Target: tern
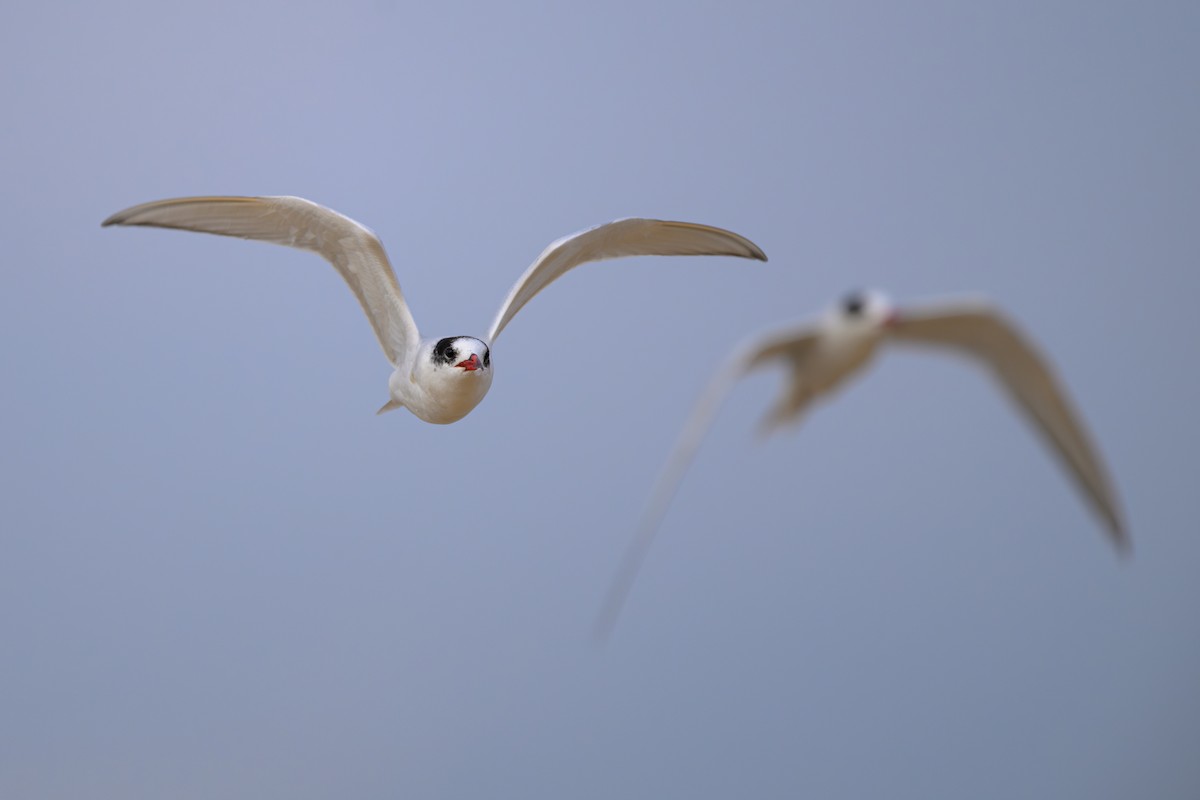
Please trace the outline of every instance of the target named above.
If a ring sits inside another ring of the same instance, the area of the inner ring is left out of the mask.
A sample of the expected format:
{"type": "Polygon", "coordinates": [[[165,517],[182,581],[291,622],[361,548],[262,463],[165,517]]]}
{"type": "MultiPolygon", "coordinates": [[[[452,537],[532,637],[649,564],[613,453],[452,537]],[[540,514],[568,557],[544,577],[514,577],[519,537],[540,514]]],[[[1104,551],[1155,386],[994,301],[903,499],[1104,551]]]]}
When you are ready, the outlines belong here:
{"type": "Polygon", "coordinates": [[[368,228],[342,214],[302,198],[286,196],[260,197],[213,196],[166,199],[133,206],[110,216],[101,225],[143,226],[180,229],[270,242],[315,252],[331,263],[354,292],[394,370],[389,380],[389,399],[377,413],[405,408],[423,421],[442,425],[456,422],[473,410],[487,393],[492,381],[491,346],[516,313],[536,294],[572,268],[588,262],[642,255],[723,255],[767,261],[764,252],[750,240],[727,230],[693,223],[636,218],[621,219],[570,235],[551,243],[517,281],[502,304],[486,337],[460,336],[421,338],[379,238],[368,228]]]}
{"type": "Polygon", "coordinates": [[[782,395],[763,420],[760,431],[764,436],[785,424],[796,424],[813,401],[826,399],[869,365],[882,343],[923,345],[966,356],[987,369],[1042,436],[1096,512],[1118,552],[1127,553],[1131,546],[1114,488],[1104,464],[1052,368],[1033,343],[999,310],[983,299],[950,300],[911,308],[897,308],[882,292],[854,292],[817,319],[755,336],[736,349],[713,377],[694,408],[658,478],[639,525],[615,576],[597,623],[597,635],[605,638],[611,631],[679,483],[729,390],[743,376],[765,365],[782,364],[788,374],[782,395]]]}

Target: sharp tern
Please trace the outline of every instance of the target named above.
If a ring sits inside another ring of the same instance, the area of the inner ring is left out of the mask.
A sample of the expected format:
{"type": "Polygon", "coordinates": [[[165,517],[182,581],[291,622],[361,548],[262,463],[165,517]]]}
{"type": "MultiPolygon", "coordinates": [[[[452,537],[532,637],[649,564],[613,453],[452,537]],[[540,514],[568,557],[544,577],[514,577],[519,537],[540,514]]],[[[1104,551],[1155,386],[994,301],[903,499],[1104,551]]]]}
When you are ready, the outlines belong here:
{"type": "Polygon", "coordinates": [[[491,346],[514,315],[536,294],[572,268],[588,262],[642,255],[724,255],[766,261],[766,256],[758,246],[736,233],[700,224],[637,218],[620,219],[560,239],[550,244],[511,288],[485,337],[459,336],[422,339],[379,238],[369,229],[346,216],[305,199],[294,197],[216,197],[171,198],[134,206],[112,215],[101,224],[171,228],[272,242],[315,252],[333,265],[357,297],[394,371],[389,380],[389,400],[378,413],[404,407],[426,423],[450,424],[464,417],[484,398],[492,382],[491,346]]]}

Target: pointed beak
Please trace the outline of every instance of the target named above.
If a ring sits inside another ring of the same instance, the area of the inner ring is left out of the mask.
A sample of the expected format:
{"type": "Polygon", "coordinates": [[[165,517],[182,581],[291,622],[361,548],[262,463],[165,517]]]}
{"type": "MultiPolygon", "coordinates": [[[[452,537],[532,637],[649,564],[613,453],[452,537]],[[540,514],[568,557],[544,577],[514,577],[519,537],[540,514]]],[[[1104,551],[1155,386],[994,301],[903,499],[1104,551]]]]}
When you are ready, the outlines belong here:
{"type": "Polygon", "coordinates": [[[901,320],[901,316],[900,312],[896,310],[893,310],[888,313],[884,319],[883,326],[885,328],[895,327],[901,320]]]}
{"type": "Polygon", "coordinates": [[[482,364],[478,356],[473,353],[469,358],[454,365],[467,371],[473,371],[482,369],[482,364]]]}

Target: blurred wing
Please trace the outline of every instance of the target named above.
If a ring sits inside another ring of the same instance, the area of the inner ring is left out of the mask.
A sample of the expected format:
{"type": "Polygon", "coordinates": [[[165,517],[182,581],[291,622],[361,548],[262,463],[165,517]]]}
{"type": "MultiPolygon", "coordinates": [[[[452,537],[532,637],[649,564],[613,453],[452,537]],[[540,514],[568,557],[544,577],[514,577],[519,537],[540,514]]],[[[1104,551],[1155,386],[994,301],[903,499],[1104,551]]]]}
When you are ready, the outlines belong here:
{"type": "Polygon", "coordinates": [[[611,632],[679,484],[730,389],[747,373],[776,359],[784,359],[795,365],[801,363],[816,339],[816,328],[812,325],[758,337],[736,350],[712,378],[694,408],[657,480],[634,537],[628,545],[596,624],[596,635],[604,640],[611,632]]]}
{"type": "Polygon", "coordinates": [[[894,325],[888,329],[889,337],[899,341],[947,347],[976,358],[989,368],[1046,439],[1105,522],[1116,547],[1127,552],[1130,544],[1110,479],[1065,391],[1036,347],[996,310],[981,301],[900,312],[894,325]]]}
{"type": "Polygon", "coordinates": [[[156,201],[135,206],[110,216],[102,225],[134,225],[181,229],[265,241],[313,251],[332,263],[353,291],[367,316],[388,359],[397,366],[419,342],[419,335],[380,241],[372,231],[337,212],[298,197],[192,197],[156,201]]]}
{"type": "Polygon", "coordinates": [[[654,255],[726,255],[767,261],[766,256],[756,245],[738,234],[718,228],[690,223],[631,218],[612,222],[562,238],[550,244],[513,286],[495,318],[488,335],[489,342],[493,342],[517,312],[540,291],[572,268],[587,262],[631,256],[654,255]]]}

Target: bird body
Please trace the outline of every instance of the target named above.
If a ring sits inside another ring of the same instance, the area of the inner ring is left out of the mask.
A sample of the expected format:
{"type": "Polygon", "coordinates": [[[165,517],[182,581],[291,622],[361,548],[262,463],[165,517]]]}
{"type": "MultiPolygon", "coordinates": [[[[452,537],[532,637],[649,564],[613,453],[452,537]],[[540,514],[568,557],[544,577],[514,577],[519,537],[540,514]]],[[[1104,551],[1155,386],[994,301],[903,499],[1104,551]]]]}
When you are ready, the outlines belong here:
{"type": "Polygon", "coordinates": [[[378,413],[404,407],[423,421],[437,424],[450,424],[464,417],[482,401],[492,383],[490,348],[481,340],[466,335],[439,340],[422,340],[410,365],[403,364],[392,372],[388,383],[390,398],[378,413]]]}
{"type": "Polygon", "coordinates": [[[874,358],[882,337],[880,328],[874,324],[848,324],[836,318],[836,312],[830,312],[823,324],[823,336],[809,337],[806,329],[783,335],[795,337],[797,345],[779,352],[757,353],[750,368],[759,368],[781,357],[791,368],[786,376],[787,383],[777,403],[764,419],[759,432],[765,436],[778,427],[797,423],[809,405],[815,400],[836,391],[844,383],[864,369],[874,358]]]}

